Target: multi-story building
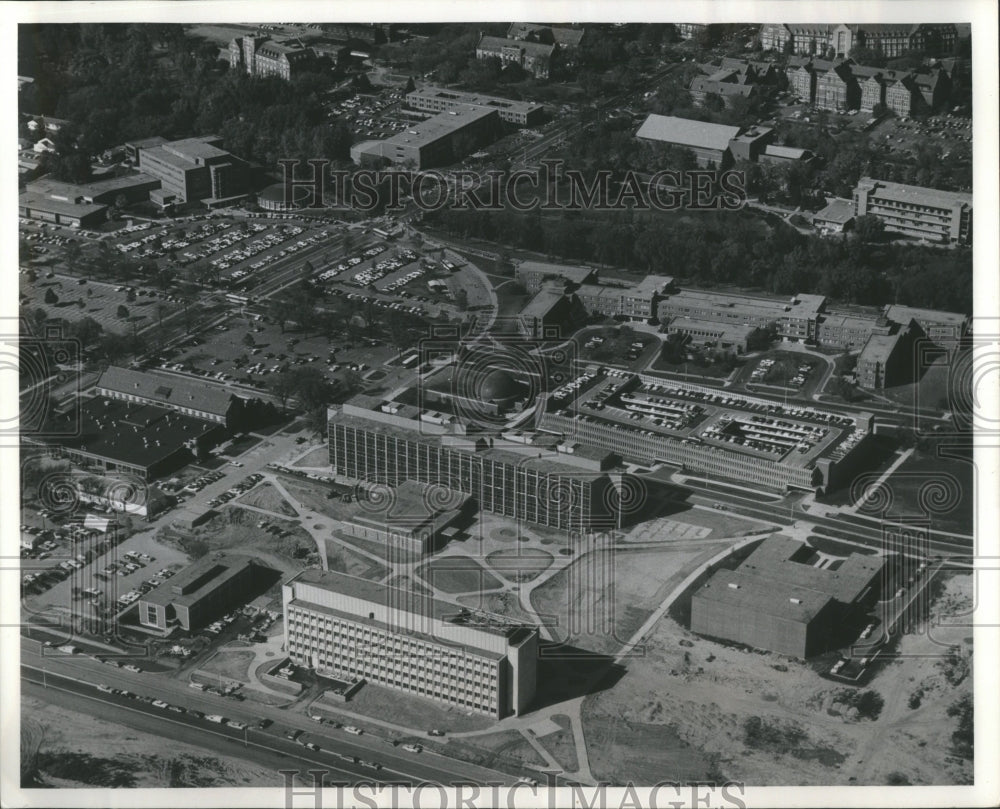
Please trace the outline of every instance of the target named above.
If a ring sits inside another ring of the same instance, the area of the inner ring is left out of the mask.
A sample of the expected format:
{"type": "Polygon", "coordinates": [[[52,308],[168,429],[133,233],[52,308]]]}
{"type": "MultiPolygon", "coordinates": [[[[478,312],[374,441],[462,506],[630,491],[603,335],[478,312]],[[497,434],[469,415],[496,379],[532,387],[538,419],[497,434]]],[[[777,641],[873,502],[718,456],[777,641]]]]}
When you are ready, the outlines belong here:
{"type": "Polygon", "coordinates": [[[582,284],[576,292],[587,311],[609,317],[622,317],[632,320],[649,320],[656,317],[656,306],[659,299],[673,288],[673,278],[668,276],[648,275],[640,283],[632,285],[598,284],[594,283],[582,284]]]}
{"type": "Polygon", "coordinates": [[[968,333],[970,322],[969,316],[964,314],[917,308],[899,305],[890,305],[885,308],[884,315],[888,320],[901,325],[907,324],[911,321],[915,321],[930,341],[951,344],[964,338],[968,333]]]}
{"type": "Polygon", "coordinates": [[[544,116],[544,106],[534,102],[513,100],[473,93],[459,91],[432,86],[425,86],[414,90],[406,96],[406,105],[418,110],[437,113],[465,106],[476,106],[496,110],[502,121],[519,126],[530,126],[539,122],[544,116]]]}
{"type": "Polygon", "coordinates": [[[732,351],[738,354],[747,351],[747,340],[755,327],[742,324],[730,324],[684,317],[675,317],[663,328],[666,334],[680,334],[690,339],[692,343],[709,347],[732,351]]]}
{"type": "Polygon", "coordinates": [[[586,29],[533,23],[511,23],[507,33],[507,38],[513,40],[527,40],[560,46],[560,50],[571,54],[580,47],[586,35],[586,29]]]}
{"type": "Polygon", "coordinates": [[[818,565],[819,558],[814,549],[790,538],[777,536],[765,540],[736,570],[719,569],[691,598],[691,628],[693,632],[803,659],[842,645],[844,624],[870,607],[880,590],[885,557],[857,554],[852,554],[837,567],[818,565]]]}
{"type": "Polygon", "coordinates": [[[96,394],[109,398],[164,407],[196,418],[229,426],[240,399],[224,389],[178,377],[166,377],[116,366],[109,366],[96,382],[96,394]]]}
{"type": "Polygon", "coordinates": [[[139,162],[144,173],[160,180],[161,187],[150,193],[150,200],[163,207],[200,201],[209,206],[234,202],[249,192],[249,172],[245,162],[221,148],[222,140],[215,136],[191,138],[139,148],[139,162]]]}
{"type": "Polygon", "coordinates": [[[275,76],[287,80],[291,79],[301,69],[311,64],[315,57],[313,50],[295,42],[278,42],[260,34],[252,34],[231,40],[229,47],[230,67],[235,70],[243,69],[247,74],[260,77],[275,76]]]}
{"type": "Polygon", "coordinates": [[[531,295],[539,292],[546,281],[557,278],[577,285],[596,284],[597,270],[592,268],[567,265],[561,265],[527,260],[518,265],[515,271],[515,278],[531,295]]]}
{"type": "Polygon", "coordinates": [[[841,62],[830,69],[819,73],[816,82],[814,103],[818,108],[840,111],[857,108],[860,101],[861,91],[848,63],[841,62]]]}
{"type": "Polygon", "coordinates": [[[958,28],[952,24],[863,24],[831,25],[765,24],[761,26],[759,37],[763,49],[781,51],[791,48],[792,53],[800,55],[818,55],[829,54],[836,57],[848,57],[852,49],[862,47],[877,50],[887,58],[896,58],[911,50],[926,51],[936,55],[952,53],[958,38],[958,28]]]}
{"type": "Polygon", "coordinates": [[[889,83],[885,91],[885,106],[896,115],[902,117],[907,117],[914,112],[914,101],[918,94],[911,74],[904,74],[889,83]]]}
{"type": "Polygon", "coordinates": [[[676,31],[679,37],[684,40],[690,40],[709,27],[707,24],[691,23],[674,23],[676,31]]]}
{"type": "Polygon", "coordinates": [[[138,602],[140,626],[166,633],[177,627],[189,632],[195,632],[230,610],[248,601],[253,594],[254,585],[261,580],[265,571],[255,559],[244,556],[216,553],[203,557],[144,595],[138,602]]]}
{"type": "Polygon", "coordinates": [[[692,319],[764,328],[772,324],[776,325],[780,336],[791,341],[808,342],[815,340],[818,320],[825,306],[825,296],[801,294],[789,299],[758,298],[740,295],[687,290],[682,290],[661,299],[658,305],[658,319],[667,325],[674,317],[687,317],[692,319]]]}
{"type": "Polygon", "coordinates": [[[889,335],[893,327],[884,317],[869,316],[831,311],[823,315],[818,324],[817,331],[817,343],[822,346],[852,351],[862,348],[873,334],[889,335]]]}
{"type": "Polygon", "coordinates": [[[463,434],[465,429],[456,419],[394,402],[387,410],[361,396],[328,411],[329,458],[335,474],[359,480],[396,485],[405,480],[436,484],[471,495],[480,508],[500,514],[562,529],[584,532],[608,521],[606,490],[612,483],[604,470],[611,461],[607,452],[596,462],[587,462],[584,452],[545,452],[530,444],[510,443],[488,435],[463,434]]]}
{"type": "Polygon", "coordinates": [[[969,193],[945,191],[862,177],[855,189],[853,196],[855,216],[874,215],[883,221],[887,230],[937,242],[967,244],[972,243],[972,197],[969,193]]]}
{"type": "Polygon", "coordinates": [[[351,147],[351,159],[362,165],[388,163],[412,167],[418,170],[452,163],[474,149],[495,139],[501,132],[501,121],[498,110],[487,106],[459,105],[419,123],[409,125],[406,129],[384,140],[371,140],[351,147]]]}
{"type": "Polygon", "coordinates": [[[520,624],[501,616],[475,611],[406,590],[397,589],[334,571],[303,570],[282,586],[286,650],[294,663],[312,668],[319,676],[349,682],[365,681],[446,704],[455,708],[500,718],[529,711],[536,689],[539,630],[535,626],[520,624]]]}
{"type": "Polygon", "coordinates": [[[867,341],[858,357],[855,373],[859,385],[864,388],[876,390],[909,383],[913,381],[915,368],[914,346],[917,339],[924,334],[914,320],[907,324],[902,326],[894,333],[888,335],[875,333],[867,341]]]}
{"type": "Polygon", "coordinates": [[[558,49],[558,45],[497,37],[481,34],[476,46],[476,59],[498,58],[503,65],[515,64],[538,79],[548,79],[553,59],[558,49]]]}

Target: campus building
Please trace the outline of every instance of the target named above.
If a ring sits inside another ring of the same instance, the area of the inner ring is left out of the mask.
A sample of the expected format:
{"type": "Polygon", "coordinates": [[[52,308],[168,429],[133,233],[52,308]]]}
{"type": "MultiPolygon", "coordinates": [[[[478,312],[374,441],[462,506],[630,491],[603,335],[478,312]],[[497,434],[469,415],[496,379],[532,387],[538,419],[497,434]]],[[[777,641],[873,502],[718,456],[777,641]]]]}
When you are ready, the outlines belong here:
{"type": "Polygon", "coordinates": [[[144,173],[135,173],[107,179],[96,179],[88,183],[77,184],[60,181],[46,176],[28,183],[19,197],[19,211],[21,216],[84,229],[96,227],[106,220],[108,207],[120,202],[129,203],[148,199],[151,192],[160,187],[160,180],[144,173]]]}
{"type": "Polygon", "coordinates": [[[945,191],[862,177],[855,188],[853,196],[856,217],[874,215],[883,221],[887,230],[934,242],[972,244],[972,197],[971,193],[945,191]]]}
{"type": "Polygon", "coordinates": [[[513,40],[524,40],[558,45],[561,51],[566,51],[571,53],[579,48],[586,35],[586,29],[546,24],[514,22],[510,26],[507,33],[507,38],[513,40]]]}
{"type": "Polygon", "coordinates": [[[896,58],[911,50],[926,51],[940,55],[952,52],[958,39],[958,30],[955,25],[938,23],[924,24],[882,24],[874,23],[852,24],[785,24],[770,23],[760,26],[759,39],[763,50],[788,51],[796,55],[830,55],[847,58],[853,48],[868,48],[879,52],[886,58],[896,58]]]}
{"type": "Polygon", "coordinates": [[[560,265],[528,260],[519,264],[515,270],[515,279],[531,294],[535,294],[540,291],[545,281],[556,278],[560,278],[567,282],[579,285],[590,283],[596,283],[597,272],[594,268],[565,265],[560,265]]]}
{"type": "Polygon", "coordinates": [[[832,490],[846,483],[865,462],[864,444],[871,431],[872,415],[864,413],[852,418],[807,407],[783,405],[749,396],[672,381],[649,374],[635,374],[596,364],[592,368],[596,381],[568,397],[550,400],[536,428],[597,449],[618,453],[626,462],[642,464],[669,464],[691,474],[738,481],[770,489],[832,490]]]}
{"type": "Polygon", "coordinates": [[[250,600],[263,571],[255,559],[246,556],[215,553],[203,557],[144,595],[138,600],[139,622],[141,626],[167,634],[175,628],[194,633],[226,613],[250,600]]]}
{"type": "Polygon", "coordinates": [[[913,382],[916,374],[915,342],[924,335],[919,325],[913,320],[889,334],[873,333],[865,344],[858,357],[855,373],[860,387],[876,390],[913,382]]]}
{"type": "Polygon", "coordinates": [[[57,446],[61,455],[72,460],[81,467],[95,470],[100,473],[113,472],[131,474],[146,482],[164,476],[203,456],[213,447],[225,440],[226,432],[222,426],[154,405],[98,396],[79,403],[79,430],[73,435],[54,437],[50,443],[57,446]]]}
{"type": "Polygon", "coordinates": [[[520,101],[430,86],[425,86],[414,90],[406,95],[406,104],[414,109],[428,112],[437,113],[466,106],[473,106],[496,110],[502,121],[518,126],[531,126],[540,122],[544,116],[544,109],[541,104],[528,101],[520,101]]]}
{"type": "Polygon", "coordinates": [[[211,206],[233,202],[247,195],[249,179],[248,168],[245,162],[221,148],[222,140],[214,136],[206,136],[138,147],[138,162],[143,172],[159,180],[162,187],[150,193],[150,200],[162,207],[198,202],[211,206]]]}
{"type": "Polygon", "coordinates": [[[513,63],[537,79],[545,79],[549,78],[553,58],[559,47],[553,43],[534,42],[524,39],[511,39],[481,34],[476,46],[476,59],[498,58],[504,67],[513,63]]]}
{"type": "Polygon", "coordinates": [[[823,315],[819,322],[817,330],[817,343],[821,346],[849,351],[860,350],[872,335],[889,335],[894,326],[885,318],[848,313],[832,312],[823,315]]]}
{"type": "Polygon", "coordinates": [[[560,289],[544,289],[531,298],[518,315],[518,324],[522,334],[533,339],[540,339],[548,337],[557,337],[566,338],[587,321],[587,311],[578,296],[560,289]]]}
{"type": "Polygon", "coordinates": [[[931,342],[949,344],[962,339],[967,335],[970,325],[970,317],[965,314],[925,309],[899,305],[887,305],[884,314],[887,319],[897,324],[909,324],[912,320],[916,323],[931,342]]]}
{"type": "Polygon", "coordinates": [[[492,141],[501,133],[501,121],[498,110],[487,106],[457,105],[422,122],[410,125],[404,130],[386,139],[368,141],[351,146],[351,160],[361,165],[378,166],[388,164],[404,165],[419,170],[452,163],[479,147],[492,141]]]}
{"type": "Polygon", "coordinates": [[[312,49],[293,41],[285,42],[278,42],[258,33],[231,40],[229,48],[230,69],[244,71],[249,75],[261,77],[274,76],[288,80],[313,62],[315,55],[312,49]]]}
{"type": "Polygon", "coordinates": [[[650,114],[636,133],[637,138],[665,144],[671,146],[689,149],[693,152],[697,165],[702,168],[713,166],[718,169],[728,168],[732,161],[732,156],[729,150],[731,141],[740,133],[739,127],[696,121],[679,117],[650,114]]]}
{"type": "Polygon", "coordinates": [[[798,342],[810,342],[815,340],[818,319],[825,306],[825,297],[820,295],[800,294],[788,299],[762,298],[740,295],[689,290],[681,290],[664,298],[658,302],[657,316],[661,323],[668,324],[674,317],[685,317],[735,325],[746,325],[763,328],[775,323],[782,338],[798,342]]]}
{"type": "Polygon", "coordinates": [[[137,403],[157,405],[197,419],[216,423],[225,426],[229,432],[238,432],[245,423],[246,410],[250,403],[242,398],[235,396],[224,389],[201,381],[177,376],[164,376],[110,365],[96,382],[96,393],[100,396],[137,403]]]}
{"type": "Polygon", "coordinates": [[[614,450],[595,452],[571,442],[537,441],[545,436],[492,435],[469,432],[459,418],[447,409],[462,411],[462,403],[436,398],[433,407],[382,401],[360,396],[328,411],[328,435],[331,466],[335,474],[362,481],[397,486],[408,479],[469,494],[480,509],[561,529],[583,532],[595,526],[609,524],[608,489],[612,484],[607,469],[614,465],[614,450]]]}
{"type": "Polygon", "coordinates": [[[365,680],[391,689],[431,699],[456,708],[498,718],[525,713],[530,708],[536,689],[539,630],[535,627],[519,624],[506,617],[474,611],[407,590],[397,589],[334,571],[303,570],[282,586],[286,651],[294,664],[310,667],[320,676],[350,682],[365,680]]]}
{"type": "Polygon", "coordinates": [[[767,539],[735,570],[719,569],[693,595],[691,601],[691,632],[804,659],[840,645],[843,640],[840,626],[854,613],[867,610],[879,594],[885,556],[853,554],[843,560],[823,561],[813,548],[790,538],[776,536],[767,539]]]}

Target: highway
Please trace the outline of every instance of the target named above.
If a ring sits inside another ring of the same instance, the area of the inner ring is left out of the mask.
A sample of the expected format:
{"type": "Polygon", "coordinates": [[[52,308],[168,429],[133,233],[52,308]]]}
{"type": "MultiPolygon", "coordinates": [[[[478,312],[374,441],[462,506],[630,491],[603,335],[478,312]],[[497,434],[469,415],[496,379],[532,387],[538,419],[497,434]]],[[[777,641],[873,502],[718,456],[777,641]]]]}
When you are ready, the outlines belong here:
{"type": "Polygon", "coordinates": [[[342,730],[319,724],[289,710],[248,701],[240,702],[190,689],[178,681],[150,673],[134,674],[99,662],[88,655],[67,655],[42,647],[34,640],[21,638],[21,676],[27,692],[66,707],[167,737],[277,768],[325,768],[351,782],[362,781],[451,784],[457,781],[514,784],[515,776],[441,756],[427,750],[421,753],[409,753],[369,734],[348,737],[342,730]],[[177,706],[209,715],[218,714],[250,725],[246,732],[211,722],[189,713],[172,712],[132,698],[101,692],[95,687],[99,684],[158,699],[177,706]],[[311,751],[284,737],[289,729],[303,730],[302,740],[317,744],[319,751],[311,751]],[[382,764],[380,771],[340,759],[339,753],[382,764]],[[255,727],[262,717],[274,722],[266,730],[255,727]],[[225,740],[227,749],[218,748],[219,740],[225,740]]]}

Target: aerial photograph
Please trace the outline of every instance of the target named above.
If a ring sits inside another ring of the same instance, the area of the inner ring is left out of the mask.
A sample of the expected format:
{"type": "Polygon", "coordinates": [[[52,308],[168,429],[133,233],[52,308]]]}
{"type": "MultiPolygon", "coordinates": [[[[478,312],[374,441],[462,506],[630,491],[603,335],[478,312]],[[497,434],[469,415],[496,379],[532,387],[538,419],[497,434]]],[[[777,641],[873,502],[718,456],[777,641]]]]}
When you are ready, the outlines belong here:
{"type": "MultiPolygon", "coordinates": [[[[976,787],[974,656],[977,541],[985,531],[976,462],[978,329],[973,328],[973,23],[909,22],[332,22],[21,22],[17,27],[19,428],[16,435],[20,536],[20,614],[12,617],[20,693],[3,741],[31,805],[68,805],[75,792],[145,788],[264,788],[324,796],[323,805],[391,805],[387,789],[413,790],[414,805],[449,805],[457,786],[469,805],[619,805],[620,788],[660,786],[659,805],[747,806],[751,787],[878,787],[885,802],[909,787],[976,787]]],[[[995,212],[984,211],[983,239],[995,239],[995,212]]]]}

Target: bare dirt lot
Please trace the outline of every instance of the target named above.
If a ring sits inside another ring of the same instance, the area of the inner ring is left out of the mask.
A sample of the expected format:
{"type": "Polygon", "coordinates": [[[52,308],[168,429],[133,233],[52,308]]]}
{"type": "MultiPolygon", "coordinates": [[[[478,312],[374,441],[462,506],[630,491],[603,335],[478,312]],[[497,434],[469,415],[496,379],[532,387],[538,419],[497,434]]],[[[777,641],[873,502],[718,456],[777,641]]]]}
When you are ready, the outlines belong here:
{"type": "Polygon", "coordinates": [[[969,574],[956,573],[945,579],[942,593],[931,607],[931,629],[902,637],[896,653],[861,690],[873,692],[871,718],[846,705],[857,692],[819,676],[820,667],[769,653],[736,648],[696,637],[667,616],[660,620],[646,639],[645,655],[627,660],[627,673],[611,688],[586,698],[582,717],[594,775],[613,775],[617,780],[650,777],[654,770],[659,779],[678,779],[696,770],[753,784],[813,785],[966,784],[972,780],[970,727],[962,728],[964,699],[971,699],[971,630],[966,626],[933,625],[964,622],[956,616],[972,605],[972,580],[969,574]],[[666,744],[672,735],[685,744],[682,756],[677,745],[666,744]],[[658,743],[652,733],[664,736],[658,743]]]}

